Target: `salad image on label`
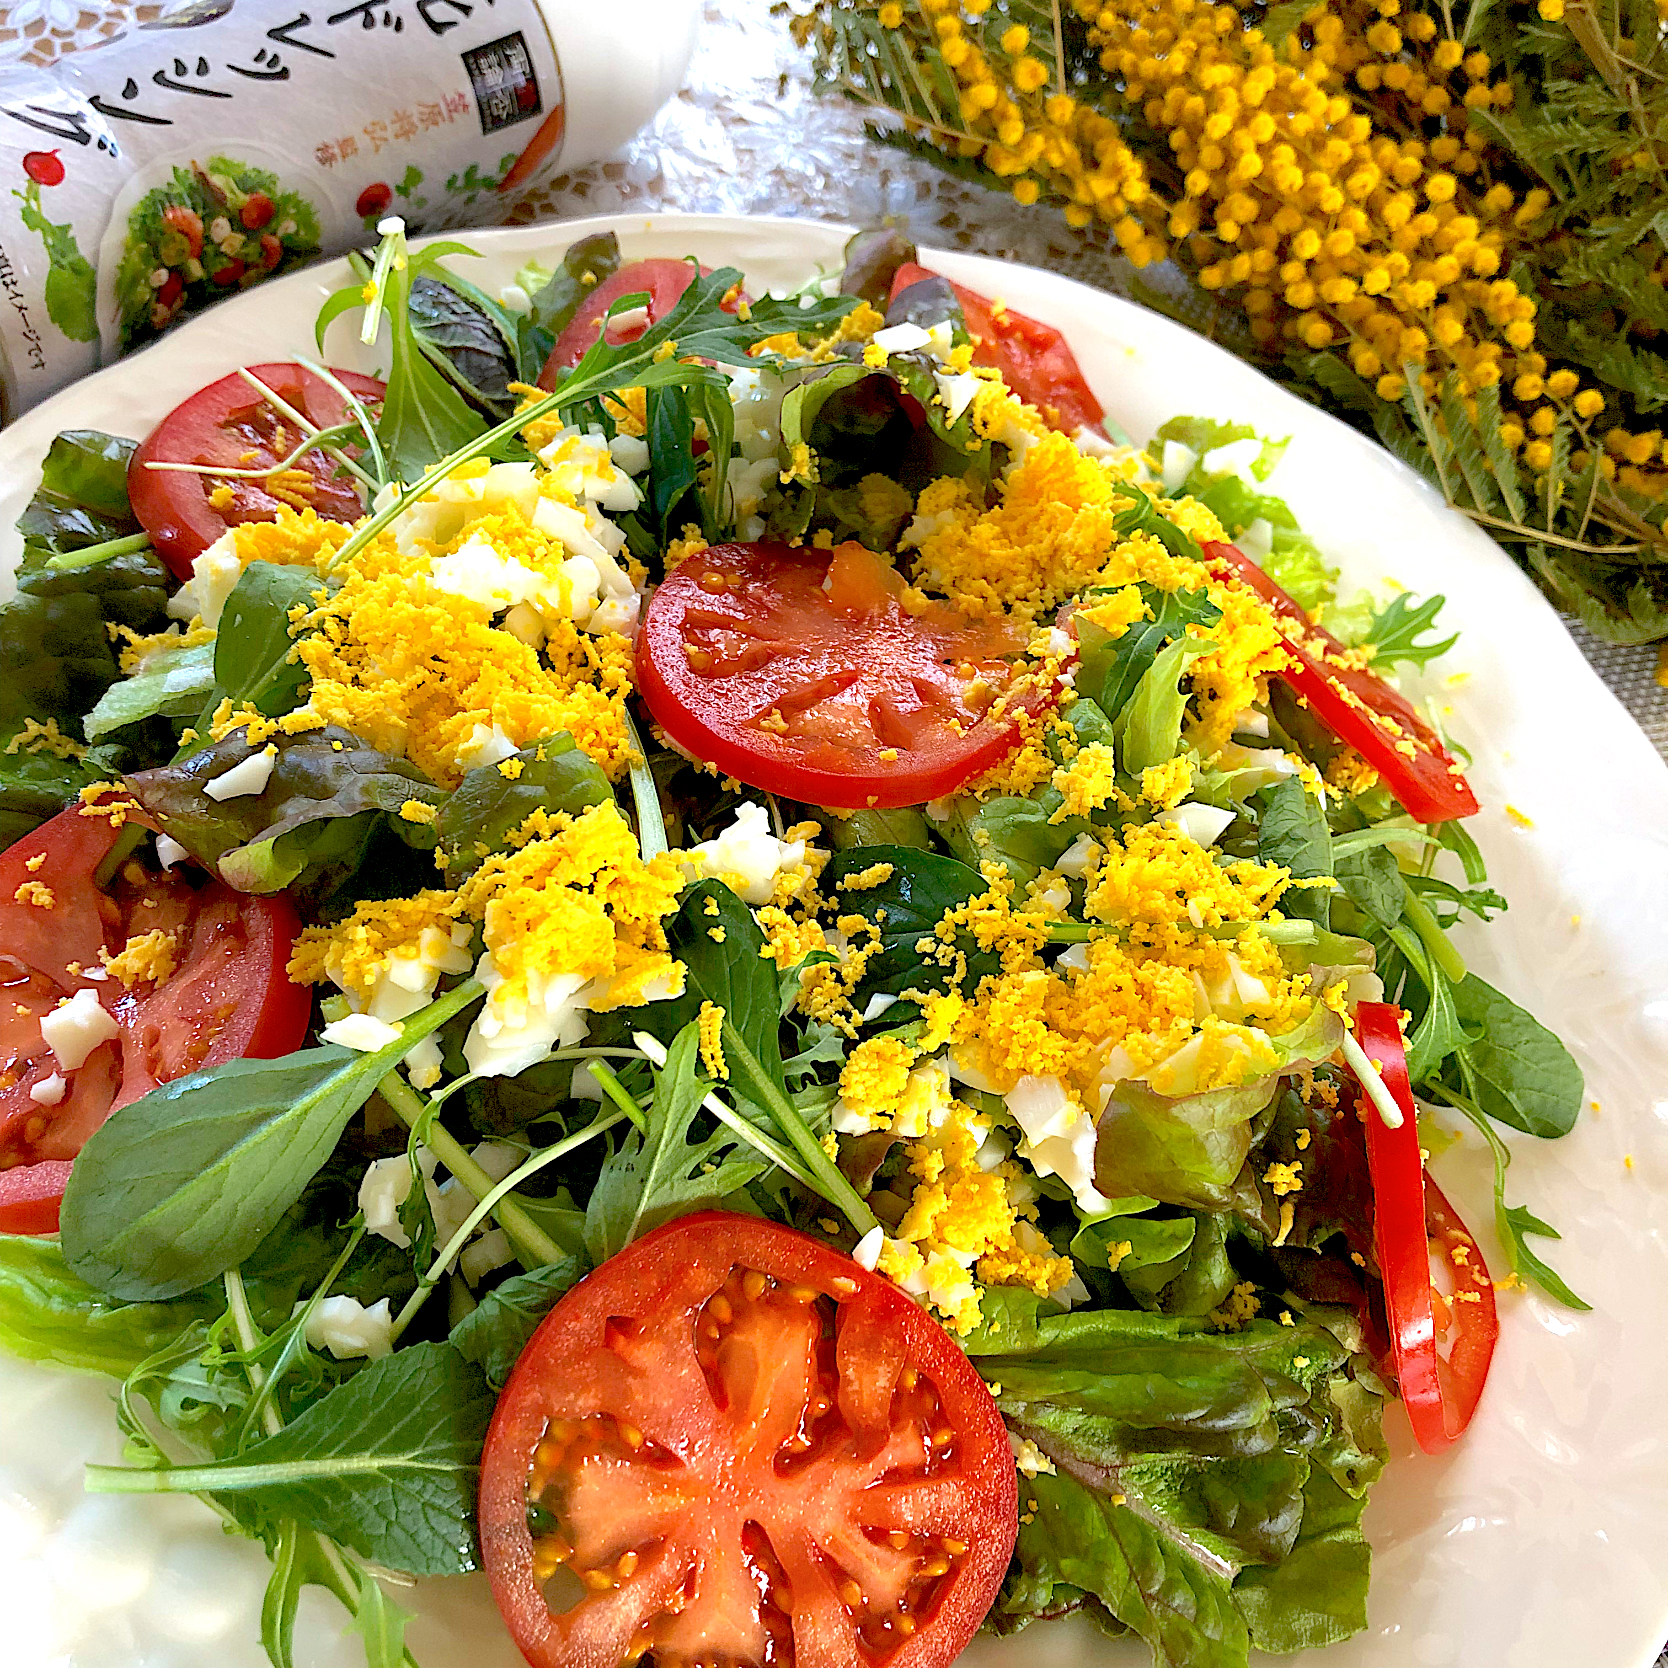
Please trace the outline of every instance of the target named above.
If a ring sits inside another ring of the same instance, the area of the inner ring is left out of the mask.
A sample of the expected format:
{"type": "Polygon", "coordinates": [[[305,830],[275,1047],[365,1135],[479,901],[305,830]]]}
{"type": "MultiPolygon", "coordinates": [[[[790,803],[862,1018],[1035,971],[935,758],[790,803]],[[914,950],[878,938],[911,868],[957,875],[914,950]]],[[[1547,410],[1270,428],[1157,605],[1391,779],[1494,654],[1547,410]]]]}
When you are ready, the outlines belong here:
{"type": "Polygon", "coordinates": [[[130,349],[160,333],[185,312],[234,289],[244,288],[317,255],[321,239],[318,211],[301,193],[283,189],[274,173],[221,154],[171,170],[170,179],[148,191],[129,215],[126,242],[115,280],[122,350],[130,349]]]}
{"type": "Polygon", "coordinates": [[[412,1662],[397,1578],[485,1571],[508,1637],[534,1667],[940,1668],[973,1641],[1075,1613],[1173,1668],[1221,1668],[1337,1643],[1366,1628],[1370,1553],[1361,1523],[1398,1399],[1424,1459],[1466,1439],[1516,1287],[1585,1309],[1547,1258],[1558,1233],[1514,1187],[1500,1125],[1541,1140],[1568,1134],[1584,1101],[1581,1071],[1552,1030],[1468,967],[1451,930],[1505,910],[1472,834],[1468,754],[1399,680],[1447,653],[1438,597],[1351,595],[1269,480],[1287,444],[1243,423],[1178,414],[1141,448],[1122,439],[1058,328],[940,276],[893,230],[859,233],[841,270],[780,296],[692,259],[626,262],[612,233],[581,239],[488,294],[460,243],[412,247],[391,219],[305,341],[206,384],[143,435],[59,434],[25,518],[17,597],[0,612],[0,1039],[0,1343],[118,1378],[124,1463],[86,1468],[93,1492],[195,1494],[272,1556],[261,1641],[275,1668],[297,1661],[301,1592],[319,1585],[351,1613],[373,1668],[412,1662]],[[1470,1229],[1492,1202],[1427,1174],[1454,1126],[1476,1129],[1494,1156],[1493,1257],[1470,1229]],[[383,377],[338,368],[323,351],[331,326],[387,346],[383,377]]]}

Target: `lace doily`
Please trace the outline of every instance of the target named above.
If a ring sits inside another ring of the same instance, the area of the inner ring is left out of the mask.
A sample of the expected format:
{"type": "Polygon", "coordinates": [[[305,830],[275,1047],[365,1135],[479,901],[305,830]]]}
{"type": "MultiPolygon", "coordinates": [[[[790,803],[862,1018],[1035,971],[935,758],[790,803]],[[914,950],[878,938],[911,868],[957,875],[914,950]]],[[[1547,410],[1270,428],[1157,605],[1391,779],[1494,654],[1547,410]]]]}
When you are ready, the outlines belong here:
{"type": "MultiPolygon", "coordinates": [[[[875,144],[865,132],[861,110],[812,92],[808,55],[790,37],[791,9],[780,0],[707,0],[699,43],[684,87],[640,134],[612,158],[557,177],[519,205],[511,218],[521,223],[635,209],[787,214],[861,223],[890,215],[905,220],[918,240],[1042,266],[1118,293],[1131,294],[1132,270],[1104,232],[1074,232],[1051,209],[1023,208],[1010,197],[945,175],[914,158],[875,144]]],[[[169,8],[117,0],[95,5],[76,0],[6,0],[0,7],[0,67],[13,58],[48,65],[70,51],[95,46],[134,21],[149,21],[169,8]]],[[[1582,650],[1664,755],[1668,757],[1668,692],[1655,683],[1655,651],[1603,644],[1577,630],[1582,650]]]]}

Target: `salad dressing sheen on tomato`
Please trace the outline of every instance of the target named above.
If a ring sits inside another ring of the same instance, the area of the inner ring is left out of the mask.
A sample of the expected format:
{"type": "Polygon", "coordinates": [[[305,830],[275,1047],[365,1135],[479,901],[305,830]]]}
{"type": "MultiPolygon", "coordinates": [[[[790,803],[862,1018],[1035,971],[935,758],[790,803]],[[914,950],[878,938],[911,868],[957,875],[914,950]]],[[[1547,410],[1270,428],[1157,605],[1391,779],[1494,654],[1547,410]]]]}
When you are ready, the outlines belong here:
{"type": "Polygon", "coordinates": [[[689,0],[637,0],[600,9],[565,0],[401,0],[317,8],[195,0],[97,50],[67,58],[48,71],[14,69],[0,79],[0,418],[6,419],[211,302],[310,260],[374,241],[377,222],[392,212],[416,232],[502,220],[515,199],[562,167],[580,166],[620,145],[679,84],[691,53],[698,10],[689,0]]]}

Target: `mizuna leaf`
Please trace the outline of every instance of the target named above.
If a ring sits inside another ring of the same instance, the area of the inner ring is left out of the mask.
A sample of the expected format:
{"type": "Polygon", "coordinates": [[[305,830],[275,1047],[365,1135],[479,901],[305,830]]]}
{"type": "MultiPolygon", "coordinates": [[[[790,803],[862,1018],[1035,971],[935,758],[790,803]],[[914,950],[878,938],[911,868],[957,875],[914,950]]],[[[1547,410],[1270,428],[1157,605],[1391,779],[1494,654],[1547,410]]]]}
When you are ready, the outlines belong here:
{"type": "Polygon", "coordinates": [[[411,1345],[362,1369],[353,1378],[311,1403],[283,1429],[228,1459],[197,1466],[151,1468],[88,1466],[89,1491],[120,1493],[185,1492],[236,1496],[236,1508],[256,1508],[263,1516],[292,1519],[380,1565],[414,1575],[463,1574],[479,1566],[474,1510],[481,1451],[496,1400],[482,1373],[448,1343],[411,1345]]]}

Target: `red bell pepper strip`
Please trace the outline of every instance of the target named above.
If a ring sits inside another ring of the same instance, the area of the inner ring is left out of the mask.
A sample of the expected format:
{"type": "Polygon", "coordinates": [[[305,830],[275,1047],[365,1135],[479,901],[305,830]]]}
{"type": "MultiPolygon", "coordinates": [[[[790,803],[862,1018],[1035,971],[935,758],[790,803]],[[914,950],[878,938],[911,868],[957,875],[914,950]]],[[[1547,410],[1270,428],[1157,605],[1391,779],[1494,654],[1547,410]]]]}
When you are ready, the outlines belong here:
{"type": "Polygon", "coordinates": [[[1404,1116],[1400,1126],[1392,1130],[1369,1100],[1365,1110],[1366,1145],[1374,1192],[1375,1246],[1383,1284],[1399,1390],[1421,1449],[1434,1455],[1449,1447],[1467,1428],[1482,1392],[1499,1332],[1493,1283],[1475,1238],[1424,1170],[1397,1008],[1384,1003],[1360,1003],[1354,1013],[1357,1040],[1404,1116]],[[1430,1262],[1435,1241],[1453,1275],[1453,1298],[1433,1301],[1430,1262]],[[1437,1309],[1442,1308],[1452,1339],[1446,1358],[1437,1349],[1437,1309]]]}
{"type": "MultiPolygon", "coordinates": [[[[1070,435],[1085,427],[1104,436],[1104,411],[1085,380],[1065,337],[1052,327],[1005,307],[999,311],[991,300],[951,281],[950,286],[962,308],[966,327],[974,347],[972,364],[999,370],[1007,387],[1020,399],[1036,407],[1052,426],[1070,435]]],[[[892,301],[913,284],[940,275],[909,261],[898,269],[890,294],[892,301]]]]}
{"type": "Polygon", "coordinates": [[[1368,669],[1355,664],[1349,651],[1326,631],[1311,624],[1302,607],[1233,544],[1207,541],[1200,546],[1206,561],[1223,576],[1235,578],[1258,593],[1275,614],[1299,626],[1300,635],[1286,644],[1292,664],[1281,675],[1290,687],[1334,734],[1366,759],[1409,814],[1422,823],[1437,823],[1473,815],[1480,808],[1458,765],[1411,703],[1368,669]]]}

